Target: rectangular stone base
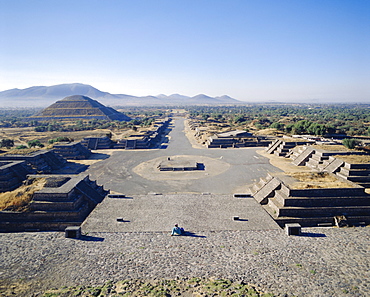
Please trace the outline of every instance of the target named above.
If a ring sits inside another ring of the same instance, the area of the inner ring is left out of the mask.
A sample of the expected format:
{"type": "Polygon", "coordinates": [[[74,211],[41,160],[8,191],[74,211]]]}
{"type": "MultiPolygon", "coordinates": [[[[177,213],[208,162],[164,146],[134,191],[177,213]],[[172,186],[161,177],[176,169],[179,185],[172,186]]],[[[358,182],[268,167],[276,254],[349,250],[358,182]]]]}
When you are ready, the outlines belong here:
{"type": "Polygon", "coordinates": [[[288,236],[293,235],[300,235],[301,233],[301,225],[297,223],[288,223],[290,224],[285,224],[285,229],[286,233],[288,236]]]}
{"type": "Polygon", "coordinates": [[[68,238],[77,238],[77,239],[81,237],[81,227],[79,226],[70,226],[65,229],[65,237],[68,238]]]}

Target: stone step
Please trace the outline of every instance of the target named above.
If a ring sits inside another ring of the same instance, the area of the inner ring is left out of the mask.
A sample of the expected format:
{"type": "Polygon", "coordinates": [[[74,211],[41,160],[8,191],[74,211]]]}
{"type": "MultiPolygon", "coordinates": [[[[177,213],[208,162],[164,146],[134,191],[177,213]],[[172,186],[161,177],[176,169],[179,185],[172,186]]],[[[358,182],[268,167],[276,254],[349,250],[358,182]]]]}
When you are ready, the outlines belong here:
{"type": "Polygon", "coordinates": [[[307,189],[294,189],[282,188],[282,189],[286,195],[286,196],[293,197],[334,197],[361,196],[366,196],[365,189],[356,185],[355,187],[347,188],[329,188],[307,189]]]}
{"type": "Polygon", "coordinates": [[[44,222],[61,222],[74,221],[78,221],[82,222],[86,217],[89,213],[91,209],[87,204],[83,204],[80,208],[72,211],[71,210],[67,211],[59,210],[61,211],[42,211],[20,212],[3,212],[5,211],[0,212],[0,222],[31,222],[35,221],[44,222]]]}
{"type": "Polygon", "coordinates": [[[354,196],[346,197],[348,196],[342,197],[287,197],[283,194],[276,190],[274,198],[278,201],[278,203],[285,207],[293,206],[298,207],[317,207],[346,206],[370,206],[370,196],[354,196]]]}
{"type": "Polygon", "coordinates": [[[272,154],[275,150],[281,143],[282,141],[278,139],[274,141],[271,145],[271,146],[268,147],[266,151],[268,152],[266,153],[272,154]]]}
{"type": "Polygon", "coordinates": [[[320,161],[329,160],[329,156],[324,156],[316,153],[314,154],[313,154],[311,158],[314,160],[320,161]]]}
{"type": "Polygon", "coordinates": [[[313,149],[310,147],[306,147],[304,150],[292,163],[297,166],[304,166],[305,164],[312,155],[313,153],[314,155],[314,149],[313,149]]]}
{"type": "Polygon", "coordinates": [[[51,201],[32,201],[29,205],[30,210],[33,211],[60,211],[58,210],[72,211],[80,208],[83,203],[87,203],[86,202],[81,194],[74,199],[75,200],[67,201],[57,201],[59,202],[51,201]]]}
{"type": "Polygon", "coordinates": [[[366,215],[370,214],[370,206],[332,206],[328,207],[285,207],[276,209],[276,216],[279,217],[283,216],[294,217],[308,217],[327,216],[348,215],[357,216],[366,215]]]}
{"type": "Polygon", "coordinates": [[[333,159],[328,159],[330,160],[327,165],[323,170],[324,171],[332,173],[339,171],[340,169],[344,164],[344,162],[342,160],[331,157],[333,159]]]}
{"type": "Polygon", "coordinates": [[[343,167],[342,167],[339,172],[341,174],[345,176],[370,176],[370,170],[366,169],[350,169],[343,167]]]}
{"type": "Polygon", "coordinates": [[[361,182],[357,184],[365,188],[370,188],[370,182],[361,182]]]}
{"type": "Polygon", "coordinates": [[[269,201],[266,199],[270,197],[277,188],[281,186],[281,183],[279,179],[273,178],[257,192],[255,193],[254,194],[254,198],[257,202],[261,204],[265,204],[269,201]]]}
{"type": "Polygon", "coordinates": [[[274,151],[274,155],[281,157],[286,155],[286,153],[282,153],[280,152],[274,151]]]}
{"type": "Polygon", "coordinates": [[[370,182],[370,176],[346,176],[340,173],[340,172],[336,174],[338,175],[338,176],[350,181],[355,182],[353,183],[366,182],[370,182]]]}
{"type": "Polygon", "coordinates": [[[363,164],[355,164],[345,163],[344,166],[345,168],[352,169],[365,169],[370,170],[370,164],[367,163],[363,164]]]}
{"type": "Polygon", "coordinates": [[[43,221],[39,222],[40,221],[28,222],[1,222],[0,220],[0,232],[24,232],[53,231],[64,231],[66,227],[73,226],[80,226],[82,222],[80,221],[57,222],[47,222],[47,223],[43,221]]]}
{"type": "MultiPolygon", "coordinates": [[[[292,223],[298,223],[303,227],[309,227],[324,226],[322,225],[329,226],[335,226],[334,217],[323,216],[321,217],[304,218],[298,217],[280,217],[275,219],[276,223],[281,227],[284,228],[285,224],[292,223]]],[[[348,223],[352,225],[357,225],[360,223],[365,223],[366,225],[370,224],[370,216],[347,216],[346,218],[348,223]]]]}

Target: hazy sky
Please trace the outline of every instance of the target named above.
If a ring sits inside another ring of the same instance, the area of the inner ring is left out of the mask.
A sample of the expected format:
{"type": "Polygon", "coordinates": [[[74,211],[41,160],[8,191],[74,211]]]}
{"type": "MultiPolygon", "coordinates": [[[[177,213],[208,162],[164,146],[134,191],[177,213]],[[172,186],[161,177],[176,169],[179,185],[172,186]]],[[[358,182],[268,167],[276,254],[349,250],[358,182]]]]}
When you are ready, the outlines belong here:
{"type": "Polygon", "coordinates": [[[335,101],[355,101],[370,102],[370,0],[295,0],[289,1],[237,0],[186,0],[150,1],[130,0],[70,1],[0,0],[0,91],[8,89],[76,82],[88,84],[106,92],[136,95],[150,95],[178,93],[190,96],[202,93],[212,96],[227,95],[240,100],[251,101],[279,100],[288,101],[316,100],[335,101]]]}

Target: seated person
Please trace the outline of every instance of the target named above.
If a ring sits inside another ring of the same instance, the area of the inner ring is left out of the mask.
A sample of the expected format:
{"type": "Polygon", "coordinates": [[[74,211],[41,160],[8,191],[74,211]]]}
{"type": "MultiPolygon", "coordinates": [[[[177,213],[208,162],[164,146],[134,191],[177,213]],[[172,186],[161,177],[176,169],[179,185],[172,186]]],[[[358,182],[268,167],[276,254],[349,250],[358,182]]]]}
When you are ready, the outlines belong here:
{"type": "Polygon", "coordinates": [[[172,230],[171,236],[176,235],[183,235],[184,233],[184,229],[179,227],[178,228],[178,224],[175,224],[175,226],[172,230]]]}

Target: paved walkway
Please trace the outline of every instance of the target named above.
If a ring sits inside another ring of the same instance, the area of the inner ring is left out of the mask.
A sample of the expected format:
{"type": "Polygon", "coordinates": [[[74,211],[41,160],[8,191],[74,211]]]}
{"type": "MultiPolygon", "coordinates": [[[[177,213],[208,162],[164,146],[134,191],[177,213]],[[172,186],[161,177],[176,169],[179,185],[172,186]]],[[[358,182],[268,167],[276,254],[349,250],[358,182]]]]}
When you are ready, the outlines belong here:
{"type": "Polygon", "coordinates": [[[253,198],[235,198],[231,195],[176,194],[178,195],[136,195],[125,198],[107,198],[99,205],[95,209],[85,221],[82,227],[85,232],[128,232],[169,231],[176,222],[188,231],[196,232],[200,234],[205,231],[240,230],[276,230],[281,229],[253,198]],[[116,217],[122,217],[125,222],[117,222],[116,217]],[[234,216],[239,216],[240,220],[236,221],[232,220],[234,216]]]}
{"type": "Polygon", "coordinates": [[[33,292],[39,292],[47,288],[77,285],[100,285],[110,280],[115,281],[131,278],[147,279],[160,278],[207,277],[242,279],[247,283],[256,284],[265,291],[272,292],[280,296],[320,297],[347,296],[370,296],[370,264],[369,249],[370,227],[362,228],[305,228],[303,236],[286,236],[282,230],[198,232],[192,236],[171,237],[168,232],[92,232],[81,240],[65,239],[63,233],[53,232],[0,234],[0,297],[7,287],[8,296],[28,296],[33,292]]]}
{"type": "MultiPolygon", "coordinates": [[[[171,130],[168,136],[169,140],[166,144],[166,149],[138,150],[122,150],[113,152],[109,158],[91,165],[87,171],[92,179],[96,180],[106,188],[116,192],[131,195],[144,195],[150,193],[200,193],[227,194],[246,191],[250,185],[261,178],[266,176],[268,172],[276,172],[281,170],[269,164],[269,159],[257,153],[261,148],[223,149],[206,149],[194,148],[185,135],[184,119],[180,118],[175,120],[175,124],[171,126],[171,130]],[[158,160],[178,155],[186,156],[196,162],[204,163],[206,170],[190,172],[161,172],[152,165],[158,160]]],[[[98,152],[104,153],[104,149],[98,152]]]]}

